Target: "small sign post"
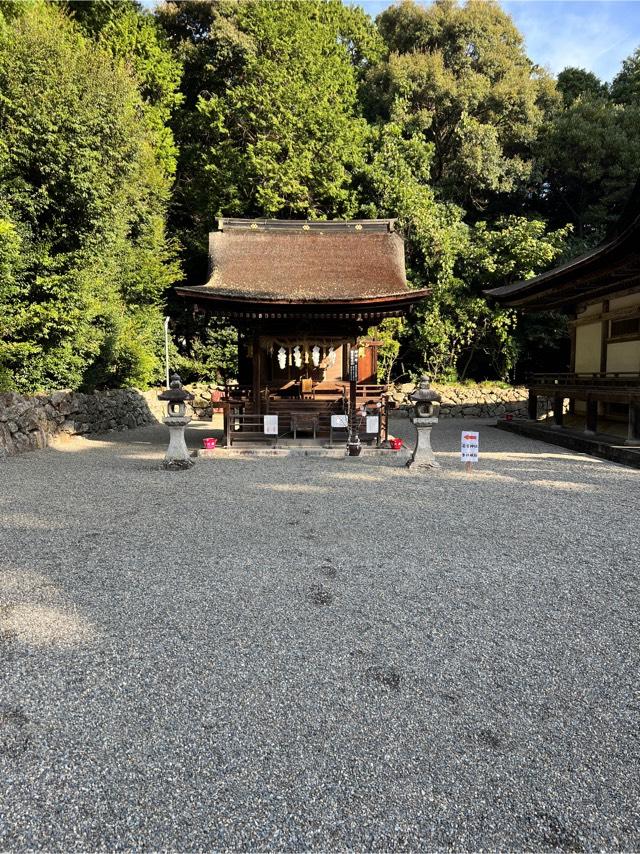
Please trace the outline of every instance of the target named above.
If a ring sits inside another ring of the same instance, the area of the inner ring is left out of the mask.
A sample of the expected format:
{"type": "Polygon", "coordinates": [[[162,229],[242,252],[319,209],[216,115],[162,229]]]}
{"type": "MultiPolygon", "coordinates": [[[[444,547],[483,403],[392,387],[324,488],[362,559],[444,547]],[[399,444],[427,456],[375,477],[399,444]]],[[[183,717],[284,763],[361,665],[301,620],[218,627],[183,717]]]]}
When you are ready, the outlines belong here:
{"type": "Polygon", "coordinates": [[[475,431],[462,431],[461,438],[461,461],[465,463],[465,469],[467,473],[471,473],[473,463],[478,463],[479,453],[479,432],[475,431]]]}
{"type": "Polygon", "coordinates": [[[264,415],[263,430],[265,435],[278,435],[278,415],[264,415]]]}

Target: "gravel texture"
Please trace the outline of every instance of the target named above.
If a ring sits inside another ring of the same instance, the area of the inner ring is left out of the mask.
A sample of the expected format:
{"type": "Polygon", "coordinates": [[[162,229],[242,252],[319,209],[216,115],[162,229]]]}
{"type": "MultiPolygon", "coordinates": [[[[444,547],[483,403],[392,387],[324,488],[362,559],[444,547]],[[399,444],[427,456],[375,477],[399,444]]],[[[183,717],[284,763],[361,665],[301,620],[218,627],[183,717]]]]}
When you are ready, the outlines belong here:
{"type": "Polygon", "coordinates": [[[481,425],[481,463],[469,477],[459,462],[460,421],[441,423],[433,432],[442,470],[421,474],[373,459],[243,458],[200,461],[191,471],[169,472],[160,469],[165,430],[155,426],[95,441],[80,439],[0,463],[0,850],[374,850],[634,850],[640,849],[638,647],[640,473],[481,425]]]}

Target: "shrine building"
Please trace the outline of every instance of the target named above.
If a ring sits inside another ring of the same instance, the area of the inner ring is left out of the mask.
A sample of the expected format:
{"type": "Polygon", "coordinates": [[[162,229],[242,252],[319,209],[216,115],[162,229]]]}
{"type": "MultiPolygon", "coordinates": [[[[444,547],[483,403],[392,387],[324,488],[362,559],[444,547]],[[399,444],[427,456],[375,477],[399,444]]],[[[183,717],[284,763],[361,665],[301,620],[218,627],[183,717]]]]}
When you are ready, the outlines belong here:
{"type": "Polygon", "coordinates": [[[235,403],[235,411],[254,416],[277,413],[284,430],[314,413],[322,431],[324,416],[346,411],[351,353],[357,351],[357,404],[381,408],[385,403],[386,387],[377,380],[377,342],[367,332],[387,317],[401,317],[428,295],[429,289],[415,290],[407,285],[403,239],[394,229],[394,220],[312,221],[220,218],[217,230],[210,233],[208,279],[203,285],[176,288],[178,294],[194,302],[198,309],[226,320],[238,329],[239,383],[226,388],[225,401],[235,403]]]}
{"type": "Polygon", "coordinates": [[[568,314],[571,342],[569,371],[531,375],[529,379],[529,419],[536,420],[538,396],[553,398],[555,429],[565,427],[567,403],[571,419],[570,426],[580,428],[588,435],[615,431],[625,434],[628,445],[640,445],[640,185],[639,181],[621,218],[614,229],[599,246],[569,262],[528,280],[499,287],[485,292],[503,305],[528,311],[557,310],[568,314]]]}

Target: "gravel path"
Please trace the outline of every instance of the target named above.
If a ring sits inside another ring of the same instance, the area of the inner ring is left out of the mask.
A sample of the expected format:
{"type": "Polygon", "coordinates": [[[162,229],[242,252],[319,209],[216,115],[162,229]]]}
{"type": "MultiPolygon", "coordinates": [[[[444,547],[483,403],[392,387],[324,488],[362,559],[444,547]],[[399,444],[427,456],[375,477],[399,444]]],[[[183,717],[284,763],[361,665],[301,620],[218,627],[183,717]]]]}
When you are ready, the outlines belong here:
{"type": "Polygon", "coordinates": [[[640,848],[638,648],[640,472],[481,426],[482,461],[472,476],[465,475],[457,456],[462,421],[441,423],[433,439],[444,468],[426,476],[373,461],[306,458],[206,460],[187,473],[159,469],[164,430],[152,428],[23,455],[0,466],[0,850],[195,850],[418,849],[636,850],[640,848]]]}

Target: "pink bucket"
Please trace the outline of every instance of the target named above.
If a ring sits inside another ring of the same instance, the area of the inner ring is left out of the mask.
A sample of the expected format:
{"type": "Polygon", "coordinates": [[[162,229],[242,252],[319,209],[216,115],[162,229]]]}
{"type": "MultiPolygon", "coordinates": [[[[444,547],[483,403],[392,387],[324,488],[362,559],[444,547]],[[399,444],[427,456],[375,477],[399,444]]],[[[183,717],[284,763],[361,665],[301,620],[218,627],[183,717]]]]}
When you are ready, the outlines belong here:
{"type": "Polygon", "coordinates": [[[208,450],[215,449],[217,445],[217,438],[203,438],[203,447],[208,450]]]}

